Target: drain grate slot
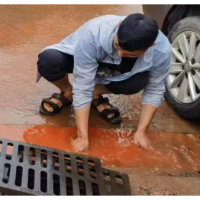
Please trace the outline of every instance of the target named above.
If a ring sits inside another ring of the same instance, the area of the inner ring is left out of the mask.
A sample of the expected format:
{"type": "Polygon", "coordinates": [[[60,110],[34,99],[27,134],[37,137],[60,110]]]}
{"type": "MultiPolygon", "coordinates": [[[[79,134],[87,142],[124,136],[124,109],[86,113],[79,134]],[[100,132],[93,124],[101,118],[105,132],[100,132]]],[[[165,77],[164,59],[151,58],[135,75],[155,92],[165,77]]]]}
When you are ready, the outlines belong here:
{"type": "Polygon", "coordinates": [[[41,157],[40,162],[41,160],[41,166],[45,168],[47,167],[47,151],[42,149],[41,152],[41,157]]]}
{"type": "Polygon", "coordinates": [[[110,174],[107,172],[102,173],[104,174],[104,182],[106,189],[107,192],[110,193],[111,193],[111,181],[110,174]]]}
{"type": "Polygon", "coordinates": [[[86,195],[86,185],[84,181],[83,180],[79,180],[79,189],[80,195],[86,195]]]}
{"type": "Polygon", "coordinates": [[[7,146],[6,154],[6,158],[7,160],[11,160],[12,159],[13,149],[13,144],[12,143],[8,143],[7,146]]]}
{"type": "Polygon", "coordinates": [[[21,186],[22,182],[23,168],[21,166],[17,166],[16,171],[15,184],[17,186],[21,186]]]}
{"type": "Polygon", "coordinates": [[[66,194],[69,195],[73,195],[73,186],[72,179],[70,177],[66,177],[66,194]]]}
{"type": "Polygon", "coordinates": [[[35,165],[35,148],[31,147],[30,146],[29,153],[29,162],[31,165],[35,165]]]}
{"type": "Polygon", "coordinates": [[[32,190],[34,189],[35,179],[35,171],[33,169],[29,169],[28,172],[28,188],[32,190]]]}
{"type": "Polygon", "coordinates": [[[94,161],[90,160],[88,160],[88,166],[90,171],[90,175],[92,179],[93,178],[96,179],[97,177],[96,169],[94,161]]]}
{"type": "Polygon", "coordinates": [[[19,163],[23,162],[24,158],[23,154],[24,150],[24,146],[20,145],[18,147],[18,155],[17,153],[18,157],[18,160],[17,158],[18,162],[21,162],[19,163]]]}
{"type": "Polygon", "coordinates": [[[71,161],[71,160],[70,156],[65,154],[64,156],[65,170],[67,173],[71,173],[72,172],[71,161]]]}
{"type": "Polygon", "coordinates": [[[11,195],[26,195],[30,194],[35,195],[105,195],[130,195],[130,187],[128,177],[126,174],[122,174],[114,171],[105,169],[101,167],[100,159],[68,152],[59,151],[55,149],[51,149],[34,145],[26,144],[14,141],[6,140],[0,138],[0,170],[2,173],[0,181],[0,193],[11,195]]]}
{"type": "Polygon", "coordinates": [[[10,175],[11,165],[7,163],[4,165],[3,176],[3,180],[2,181],[7,184],[9,181],[10,175]]]}
{"type": "Polygon", "coordinates": [[[40,179],[41,181],[40,186],[40,190],[43,192],[47,192],[47,173],[43,171],[41,173],[40,179]]]}
{"type": "Polygon", "coordinates": [[[94,183],[90,184],[92,185],[92,189],[93,195],[100,195],[99,191],[99,187],[98,184],[94,183]]]}
{"type": "Polygon", "coordinates": [[[52,157],[53,155],[53,162],[54,170],[59,170],[59,157],[58,153],[54,152],[53,151],[52,157]]]}
{"type": "Polygon", "coordinates": [[[122,186],[123,185],[123,181],[122,177],[118,176],[117,177],[116,175],[115,180],[117,184],[117,185],[122,186]]]}
{"type": "Polygon", "coordinates": [[[79,157],[76,158],[77,170],[78,174],[82,176],[84,175],[84,173],[83,160],[79,157]]]}
{"type": "Polygon", "coordinates": [[[60,195],[60,178],[57,174],[53,174],[53,182],[54,194],[56,195],[60,195]]]}

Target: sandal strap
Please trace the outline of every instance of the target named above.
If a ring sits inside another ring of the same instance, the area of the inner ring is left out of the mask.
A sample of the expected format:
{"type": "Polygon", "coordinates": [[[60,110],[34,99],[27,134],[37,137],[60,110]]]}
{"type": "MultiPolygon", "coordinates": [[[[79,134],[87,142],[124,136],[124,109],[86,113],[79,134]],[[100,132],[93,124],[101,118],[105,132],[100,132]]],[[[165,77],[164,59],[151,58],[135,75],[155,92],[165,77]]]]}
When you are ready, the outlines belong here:
{"type": "Polygon", "coordinates": [[[58,112],[60,108],[59,107],[57,104],[49,100],[52,98],[46,98],[48,99],[43,99],[42,103],[41,104],[43,109],[47,111],[44,106],[44,103],[46,103],[50,105],[53,109],[53,112],[58,112]]]}
{"type": "Polygon", "coordinates": [[[103,98],[103,97],[101,94],[98,99],[94,99],[92,100],[91,105],[96,108],[97,107],[102,104],[109,104],[109,99],[107,98],[103,98]]]}
{"type": "Polygon", "coordinates": [[[92,105],[97,111],[99,113],[105,118],[111,120],[116,117],[120,116],[120,112],[119,112],[118,108],[115,107],[109,103],[109,99],[107,98],[103,98],[103,97],[101,94],[98,99],[94,99],[91,104],[92,104],[92,105]],[[110,108],[106,109],[104,109],[104,110],[100,112],[101,111],[98,111],[97,107],[102,104],[106,104],[110,106],[110,108]],[[111,114],[114,114],[114,116],[110,118],[107,117],[111,114]]]}
{"type": "Polygon", "coordinates": [[[63,104],[63,105],[67,105],[72,103],[71,102],[68,98],[64,96],[64,92],[59,93],[61,94],[57,93],[55,93],[50,97],[53,98],[54,98],[61,101],[63,104]]]}

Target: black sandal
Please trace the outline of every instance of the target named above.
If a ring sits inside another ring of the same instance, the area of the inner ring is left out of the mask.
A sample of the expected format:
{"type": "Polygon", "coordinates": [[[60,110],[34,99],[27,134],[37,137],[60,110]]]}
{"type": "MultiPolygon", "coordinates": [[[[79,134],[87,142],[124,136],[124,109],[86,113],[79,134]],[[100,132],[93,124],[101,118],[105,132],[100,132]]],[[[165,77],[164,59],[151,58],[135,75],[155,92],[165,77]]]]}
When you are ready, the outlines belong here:
{"type": "Polygon", "coordinates": [[[97,112],[100,116],[108,122],[112,124],[119,124],[121,121],[122,120],[118,108],[115,107],[109,103],[109,99],[107,98],[102,98],[104,97],[100,95],[99,99],[94,99],[91,104],[92,106],[97,112]],[[102,104],[106,104],[110,106],[110,108],[108,109],[104,109],[101,113],[97,108],[97,107],[102,104]],[[110,114],[114,114],[114,116],[110,118],[108,117],[110,114]]]}
{"type": "Polygon", "coordinates": [[[55,93],[49,98],[43,99],[43,100],[40,107],[40,113],[43,115],[51,116],[60,113],[61,109],[65,106],[73,104],[72,103],[72,101],[71,101],[67,98],[64,96],[64,92],[59,93],[61,94],[55,93]],[[62,102],[62,106],[60,107],[55,103],[51,101],[49,101],[53,98],[60,100],[62,102]],[[44,106],[44,103],[46,103],[50,105],[53,109],[53,111],[51,112],[47,111],[44,106]]]}

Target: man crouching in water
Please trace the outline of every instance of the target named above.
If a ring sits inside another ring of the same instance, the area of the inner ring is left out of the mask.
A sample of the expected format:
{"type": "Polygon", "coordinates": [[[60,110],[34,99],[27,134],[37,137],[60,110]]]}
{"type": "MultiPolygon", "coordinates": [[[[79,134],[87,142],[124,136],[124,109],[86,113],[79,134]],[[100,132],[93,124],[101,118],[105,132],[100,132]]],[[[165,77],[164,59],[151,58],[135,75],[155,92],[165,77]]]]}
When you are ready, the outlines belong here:
{"type": "Polygon", "coordinates": [[[121,117],[118,109],[109,103],[109,99],[102,96],[104,94],[113,94],[117,95],[121,94],[130,95],[135,94],[144,89],[142,100],[142,108],[140,121],[134,136],[134,140],[135,144],[146,149],[150,148],[150,144],[147,135],[148,128],[158,108],[162,101],[165,90],[165,82],[169,72],[171,57],[171,46],[168,40],[161,31],[158,30],[158,26],[155,20],[142,14],[133,14],[126,16],[107,15],[95,18],[82,25],[79,29],[64,39],[59,43],[45,48],[39,55],[37,64],[38,68],[37,82],[42,77],[56,86],[61,90],[61,94],[54,94],[49,98],[43,99],[40,109],[40,113],[44,115],[57,115],[64,106],[68,106],[73,102],[77,127],[77,138],[73,142],[74,148],[78,151],[85,151],[89,148],[88,129],[88,123],[90,107],[96,109],[100,116],[108,122],[114,124],[121,122],[121,117]],[[69,83],[68,76],[72,72],[74,76],[73,87],[69,83]]]}

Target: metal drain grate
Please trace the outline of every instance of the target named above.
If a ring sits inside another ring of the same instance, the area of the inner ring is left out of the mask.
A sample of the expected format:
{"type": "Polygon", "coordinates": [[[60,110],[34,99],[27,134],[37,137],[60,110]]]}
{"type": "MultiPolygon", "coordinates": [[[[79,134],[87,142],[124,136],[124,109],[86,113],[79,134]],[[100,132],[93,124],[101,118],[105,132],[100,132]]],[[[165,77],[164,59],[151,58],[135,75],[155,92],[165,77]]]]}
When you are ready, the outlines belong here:
{"type": "Polygon", "coordinates": [[[60,151],[54,149],[12,141],[4,139],[0,139],[0,192],[4,194],[25,195],[99,195],[131,195],[128,175],[114,171],[105,169],[101,167],[101,163],[99,159],[93,157],[60,151]]]}

